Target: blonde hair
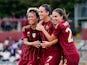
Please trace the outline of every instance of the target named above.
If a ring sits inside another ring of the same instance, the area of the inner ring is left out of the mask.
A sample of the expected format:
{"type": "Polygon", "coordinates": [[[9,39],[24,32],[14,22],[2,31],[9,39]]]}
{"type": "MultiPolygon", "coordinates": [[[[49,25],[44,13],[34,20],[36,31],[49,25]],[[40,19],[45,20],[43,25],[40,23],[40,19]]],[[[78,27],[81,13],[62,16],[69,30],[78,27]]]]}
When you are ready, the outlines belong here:
{"type": "Polygon", "coordinates": [[[27,9],[27,13],[25,14],[27,14],[31,11],[36,11],[38,14],[38,8],[34,7],[29,8],[27,9]]]}

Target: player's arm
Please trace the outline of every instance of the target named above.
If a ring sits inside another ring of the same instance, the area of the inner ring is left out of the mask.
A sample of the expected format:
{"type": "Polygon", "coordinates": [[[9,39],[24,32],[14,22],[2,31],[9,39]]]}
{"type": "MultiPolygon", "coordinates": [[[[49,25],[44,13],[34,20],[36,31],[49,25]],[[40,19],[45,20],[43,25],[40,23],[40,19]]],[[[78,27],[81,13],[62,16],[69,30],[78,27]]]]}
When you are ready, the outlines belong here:
{"type": "Polygon", "coordinates": [[[49,41],[55,40],[56,38],[57,37],[52,34],[51,36],[44,28],[42,31],[48,40],[49,41]]]}
{"type": "Polygon", "coordinates": [[[41,45],[42,45],[43,48],[46,48],[51,46],[57,43],[58,41],[58,39],[56,39],[54,40],[49,42],[47,41],[43,41],[41,45]]]}
{"type": "Polygon", "coordinates": [[[24,38],[23,41],[25,45],[32,46],[32,42],[29,42],[27,38],[24,38]]]}
{"type": "Polygon", "coordinates": [[[27,29],[29,25],[25,26],[22,28],[22,36],[24,44],[30,46],[33,44],[29,42],[27,36],[26,29],[27,29]]]}
{"type": "Polygon", "coordinates": [[[30,26],[26,26],[22,28],[22,35],[24,44],[30,46],[39,47],[40,46],[40,42],[38,41],[30,42],[27,37],[26,30],[24,30],[30,26]]]}
{"type": "Polygon", "coordinates": [[[24,38],[23,40],[25,45],[29,46],[33,46],[37,48],[41,47],[40,46],[40,41],[29,42],[27,38],[24,38]]]}
{"type": "Polygon", "coordinates": [[[37,25],[36,29],[43,32],[46,37],[48,40],[49,41],[51,41],[57,38],[55,37],[57,36],[51,35],[44,29],[43,25],[37,25]]]}
{"type": "Polygon", "coordinates": [[[25,29],[29,28],[31,26],[29,25],[25,26],[23,26],[22,31],[22,32],[26,30],[25,29]]]}
{"type": "Polygon", "coordinates": [[[29,28],[29,25],[25,26],[22,28],[22,33],[23,41],[25,45],[32,46],[32,43],[28,41],[26,30],[27,29],[29,28]]]}

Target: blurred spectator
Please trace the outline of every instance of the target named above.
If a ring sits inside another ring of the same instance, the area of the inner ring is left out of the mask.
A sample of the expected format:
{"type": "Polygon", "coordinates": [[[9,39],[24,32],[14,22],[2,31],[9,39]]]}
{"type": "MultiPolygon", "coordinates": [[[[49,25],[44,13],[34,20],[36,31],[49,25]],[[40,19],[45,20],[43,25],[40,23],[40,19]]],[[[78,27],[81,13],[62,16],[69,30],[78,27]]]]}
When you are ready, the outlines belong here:
{"type": "Polygon", "coordinates": [[[2,22],[1,21],[1,26],[2,30],[5,30],[5,25],[6,27],[5,21],[1,20],[2,22]]]}
{"type": "Polygon", "coordinates": [[[13,29],[17,29],[17,21],[15,17],[10,16],[9,18],[11,25],[12,30],[13,29]]]}
{"type": "Polygon", "coordinates": [[[0,17],[0,31],[1,29],[1,25],[2,21],[0,17]]]}
{"type": "Polygon", "coordinates": [[[20,31],[21,31],[22,27],[22,16],[21,16],[16,20],[18,21],[17,30],[20,31]]]}
{"type": "Polygon", "coordinates": [[[3,52],[6,50],[10,51],[9,46],[9,39],[8,36],[4,42],[3,47],[3,52]]]}
{"type": "Polygon", "coordinates": [[[3,56],[2,61],[9,61],[10,56],[10,52],[7,50],[5,50],[2,54],[3,56]]]}
{"type": "Polygon", "coordinates": [[[0,60],[4,61],[8,61],[12,62],[19,61],[21,53],[21,46],[23,42],[22,39],[19,39],[18,42],[15,42],[11,36],[9,36],[9,38],[8,36],[4,42],[4,44],[0,44],[0,51],[1,49],[0,54],[0,60]]]}
{"type": "Polygon", "coordinates": [[[6,31],[10,31],[11,29],[11,24],[9,18],[10,17],[4,17],[3,20],[5,23],[5,29],[6,31]]]}
{"type": "Polygon", "coordinates": [[[28,25],[28,23],[26,17],[23,17],[22,23],[22,27],[28,25]]]}
{"type": "Polygon", "coordinates": [[[21,48],[20,46],[23,44],[23,40],[21,39],[19,39],[17,43],[18,43],[18,47],[21,48]]]}
{"type": "Polygon", "coordinates": [[[16,44],[13,44],[10,48],[10,50],[11,56],[15,56],[16,54],[16,48],[17,48],[16,44]]]}
{"type": "Polygon", "coordinates": [[[14,41],[13,38],[10,36],[8,37],[9,39],[9,47],[10,47],[15,43],[15,39],[14,41]]]}
{"type": "Polygon", "coordinates": [[[0,18],[0,29],[5,30],[3,31],[7,31],[16,30],[21,31],[22,27],[28,24],[27,21],[26,16],[21,16],[18,18],[17,19],[14,15],[12,16],[0,18]]]}
{"type": "Polygon", "coordinates": [[[4,42],[5,45],[8,45],[9,43],[9,38],[8,36],[4,42]]]}
{"type": "Polygon", "coordinates": [[[3,49],[3,43],[0,43],[0,51],[4,50],[3,49]]]}

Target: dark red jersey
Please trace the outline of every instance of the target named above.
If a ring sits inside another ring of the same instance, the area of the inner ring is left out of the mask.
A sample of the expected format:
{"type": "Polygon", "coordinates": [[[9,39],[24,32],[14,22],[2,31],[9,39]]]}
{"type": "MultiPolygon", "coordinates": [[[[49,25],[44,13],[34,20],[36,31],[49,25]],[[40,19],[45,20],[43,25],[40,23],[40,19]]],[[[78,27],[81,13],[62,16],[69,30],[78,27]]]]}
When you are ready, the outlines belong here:
{"type": "MultiPolygon", "coordinates": [[[[20,65],[29,65],[27,64],[31,65],[29,64],[36,65],[37,65],[37,62],[39,54],[40,49],[32,46],[28,46],[24,44],[22,46],[22,51],[21,58],[19,64],[20,65]]],[[[39,41],[37,40],[41,41],[40,38],[41,40],[39,32],[37,30],[33,30],[30,26],[29,28],[25,28],[25,31],[22,32],[22,36],[23,40],[25,38],[27,38],[29,42],[30,42],[39,41]]]]}
{"type": "Polygon", "coordinates": [[[35,30],[33,30],[30,26],[29,28],[25,28],[25,30],[22,34],[22,38],[27,38],[29,42],[33,42],[39,40],[40,40],[40,35],[39,31],[35,30]]]}
{"type": "Polygon", "coordinates": [[[66,21],[67,22],[64,21],[60,23],[59,23],[53,33],[54,35],[58,37],[58,41],[61,46],[63,49],[64,54],[66,55],[78,53],[77,49],[74,44],[74,42],[72,36],[72,31],[71,31],[69,23],[66,21]]]}
{"type": "MultiPolygon", "coordinates": [[[[42,24],[47,32],[50,34],[52,34],[52,33],[54,29],[53,23],[50,21],[48,22],[43,22],[42,24]]],[[[47,41],[47,39],[43,33],[41,31],[40,34],[42,41],[47,41]]]]}
{"type": "Polygon", "coordinates": [[[68,60],[67,61],[67,65],[78,65],[80,57],[79,53],[75,45],[74,46],[74,42],[72,36],[72,31],[71,31],[69,23],[67,21],[63,21],[63,22],[57,24],[56,28],[53,33],[54,35],[58,37],[58,41],[61,46],[63,50],[64,55],[64,59],[68,60]],[[74,57],[75,57],[75,58],[74,59],[74,57]],[[73,58],[73,59],[72,60],[72,58],[73,58]]]}
{"type": "MultiPolygon", "coordinates": [[[[47,48],[43,48],[41,54],[42,58],[41,56],[41,61],[39,65],[46,65],[44,64],[54,65],[58,64],[61,56],[60,53],[60,46],[57,44],[55,44],[47,48]],[[48,63],[49,58],[50,60],[48,63]]],[[[53,33],[54,27],[53,23],[50,21],[48,22],[43,22],[42,24],[47,32],[51,35],[53,33]]],[[[42,41],[48,41],[45,35],[43,34],[45,33],[40,32],[40,34],[42,41]]]]}

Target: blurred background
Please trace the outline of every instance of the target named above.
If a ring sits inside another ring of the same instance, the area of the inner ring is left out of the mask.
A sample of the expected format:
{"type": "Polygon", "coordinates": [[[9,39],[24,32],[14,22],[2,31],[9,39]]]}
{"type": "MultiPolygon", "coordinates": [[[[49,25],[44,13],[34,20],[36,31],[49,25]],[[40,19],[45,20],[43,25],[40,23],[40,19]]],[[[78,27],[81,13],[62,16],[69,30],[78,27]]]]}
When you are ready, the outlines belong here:
{"type": "Polygon", "coordinates": [[[21,30],[23,26],[27,25],[27,21],[26,12],[29,7],[38,7],[43,4],[47,4],[51,5],[52,9],[52,10],[59,7],[62,8],[64,8],[66,11],[68,15],[69,13],[69,17],[72,21],[71,23],[70,21],[71,30],[72,30],[75,43],[75,44],[78,49],[80,53],[80,59],[81,57],[79,65],[87,65],[87,0],[0,0],[0,65],[17,65],[18,62],[20,58],[21,50],[21,45],[23,41],[22,42],[21,35],[21,30]]]}

